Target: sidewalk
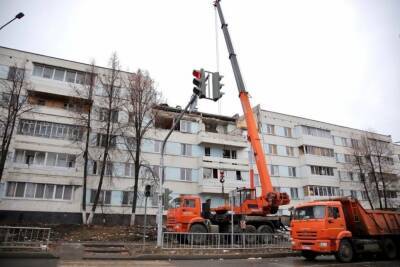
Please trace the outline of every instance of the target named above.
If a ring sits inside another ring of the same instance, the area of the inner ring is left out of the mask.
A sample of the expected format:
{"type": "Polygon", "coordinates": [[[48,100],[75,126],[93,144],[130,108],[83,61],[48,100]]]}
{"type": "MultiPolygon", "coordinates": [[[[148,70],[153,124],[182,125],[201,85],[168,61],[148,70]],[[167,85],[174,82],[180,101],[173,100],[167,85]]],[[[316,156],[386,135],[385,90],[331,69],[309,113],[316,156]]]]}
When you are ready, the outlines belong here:
{"type": "Polygon", "coordinates": [[[132,260],[184,260],[207,259],[236,259],[259,258],[283,257],[296,256],[299,254],[288,249],[238,249],[234,250],[222,249],[192,249],[170,250],[166,250],[155,248],[155,244],[149,244],[144,247],[142,243],[123,243],[89,242],[87,243],[61,243],[52,248],[52,253],[61,259],[69,260],[80,259],[108,259],[119,260],[123,259],[132,260]]]}
{"type": "Polygon", "coordinates": [[[224,249],[192,249],[166,250],[155,248],[154,244],[149,244],[144,247],[142,243],[127,243],[105,242],[62,242],[51,244],[48,251],[0,251],[0,258],[58,258],[61,260],[190,260],[213,259],[237,259],[260,258],[270,258],[298,256],[299,254],[288,249],[236,249],[232,250],[224,249]]]}

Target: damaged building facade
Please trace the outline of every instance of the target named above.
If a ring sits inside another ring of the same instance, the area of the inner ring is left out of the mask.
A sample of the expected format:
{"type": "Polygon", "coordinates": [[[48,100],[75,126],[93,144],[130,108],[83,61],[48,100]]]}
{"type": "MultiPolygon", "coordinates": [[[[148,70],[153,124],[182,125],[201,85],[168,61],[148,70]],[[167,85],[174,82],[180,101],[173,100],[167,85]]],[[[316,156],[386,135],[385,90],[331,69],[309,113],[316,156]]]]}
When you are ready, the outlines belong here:
{"type": "MultiPolygon", "coordinates": [[[[81,223],[83,180],[82,128],[77,124],[76,116],[87,111],[89,105],[72,89],[83,84],[88,65],[81,63],[0,47],[0,79],[6,83],[15,63],[26,64],[26,77],[32,85],[27,96],[32,109],[20,118],[11,144],[4,174],[0,183],[0,222],[28,222],[39,221],[46,222],[81,223]]],[[[289,214],[289,208],[296,204],[314,199],[343,195],[349,195],[359,198],[366,205],[365,193],[356,172],[348,168],[348,158],[352,151],[352,141],[366,132],[354,129],[264,110],[257,106],[255,111],[273,185],[276,190],[287,192],[292,200],[290,204],[281,208],[279,214],[289,214]]],[[[195,111],[184,116],[167,142],[165,154],[165,203],[182,194],[199,195],[203,200],[210,199],[214,207],[228,202],[229,192],[239,187],[248,187],[250,183],[249,170],[254,167],[257,192],[261,192],[256,167],[249,164],[251,155],[242,118],[203,113],[195,111]],[[222,174],[224,178],[223,189],[220,180],[222,174]]],[[[113,224],[128,224],[131,211],[132,192],[134,183],[134,168],[128,153],[117,139],[109,161],[106,166],[105,176],[100,197],[101,202],[96,211],[97,221],[113,224]]],[[[153,191],[148,203],[148,214],[156,214],[157,203],[156,186],[160,170],[160,155],[162,142],[181,109],[163,104],[153,108],[157,115],[142,144],[143,168],[140,174],[137,215],[144,214],[144,188],[146,184],[152,185],[153,191]]],[[[102,145],[102,135],[94,132],[90,145],[94,155],[89,163],[86,202],[89,210],[96,192],[99,176],[98,150],[102,145]]],[[[395,149],[392,158],[394,174],[400,169],[400,147],[394,144],[389,136],[375,134],[376,138],[389,143],[395,149]]],[[[400,203],[398,181],[391,185],[390,192],[392,206],[397,208],[400,203]]],[[[129,115],[119,110],[113,117],[114,122],[125,122],[129,115]]],[[[94,114],[96,120],[101,121],[102,112],[94,114]]],[[[137,222],[141,222],[142,218],[138,216],[137,222]]]]}

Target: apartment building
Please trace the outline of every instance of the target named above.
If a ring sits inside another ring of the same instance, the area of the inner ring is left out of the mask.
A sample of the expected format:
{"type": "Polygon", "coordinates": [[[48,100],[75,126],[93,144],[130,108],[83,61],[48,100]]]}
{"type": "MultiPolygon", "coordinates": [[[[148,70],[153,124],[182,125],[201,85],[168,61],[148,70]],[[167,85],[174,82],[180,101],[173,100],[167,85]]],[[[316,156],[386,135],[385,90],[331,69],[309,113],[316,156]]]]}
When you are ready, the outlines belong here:
{"type": "MultiPolygon", "coordinates": [[[[0,184],[0,221],[12,221],[29,222],[34,221],[80,223],[83,191],[83,140],[84,132],[77,122],[77,118],[86,112],[90,105],[75,89],[85,84],[89,66],[85,64],[8,48],[0,47],[0,80],[7,83],[10,73],[15,73],[14,64],[25,64],[27,80],[33,84],[26,94],[32,109],[23,115],[18,122],[7,160],[6,169],[0,184]]],[[[257,118],[273,186],[278,190],[286,192],[291,196],[292,202],[279,210],[279,214],[289,214],[289,208],[301,202],[334,196],[351,195],[365,201],[365,194],[356,172],[348,167],[353,143],[366,132],[354,129],[264,110],[257,106],[254,111],[257,118]]],[[[251,153],[241,118],[196,112],[185,115],[170,137],[166,146],[164,187],[168,193],[166,199],[170,200],[181,194],[199,195],[203,200],[212,199],[211,205],[215,207],[228,201],[230,191],[250,184],[249,170],[253,167],[256,171],[255,178],[257,193],[261,192],[257,170],[250,162],[251,153]],[[222,173],[226,181],[221,185],[220,180],[222,173]]],[[[131,208],[134,167],[120,136],[116,136],[106,170],[100,197],[101,203],[96,210],[97,222],[128,224],[131,208]]],[[[181,109],[163,104],[154,108],[157,116],[142,145],[143,162],[149,168],[141,168],[137,214],[144,215],[144,185],[152,184],[153,193],[148,203],[148,215],[156,214],[157,199],[155,182],[160,174],[160,156],[161,144],[181,109]]],[[[90,143],[92,154],[88,170],[88,181],[85,201],[89,210],[94,199],[99,178],[99,160],[104,137],[96,126],[103,120],[102,105],[102,87],[98,86],[93,104],[95,121],[90,143]]],[[[390,184],[391,206],[396,207],[400,206],[399,182],[390,184]]],[[[394,152],[391,156],[394,174],[400,169],[400,146],[393,144],[394,152]]],[[[129,114],[117,109],[112,115],[113,121],[122,123],[129,120],[129,114]]],[[[375,134],[376,139],[392,143],[390,136],[375,134]]],[[[107,69],[98,67],[99,72],[106,73],[107,69]]]]}
{"type": "MultiPolygon", "coordinates": [[[[5,83],[15,71],[15,66],[26,65],[26,80],[32,84],[25,94],[32,110],[23,114],[17,124],[6,165],[6,169],[0,185],[0,200],[1,220],[10,221],[30,221],[63,222],[78,223],[81,219],[80,215],[83,191],[83,140],[84,132],[77,119],[88,111],[89,105],[84,97],[78,94],[77,88],[85,85],[89,65],[2,47],[0,51],[0,79],[5,83]]],[[[221,185],[218,178],[223,170],[225,178],[225,192],[247,185],[249,173],[247,155],[247,142],[242,130],[237,129],[235,118],[197,112],[193,112],[184,117],[168,141],[165,156],[165,178],[164,188],[168,189],[169,199],[182,194],[198,194],[204,199],[213,198],[213,206],[223,203],[228,194],[221,196],[221,185]]],[[[97,209],[98,221],[121,223],[127,223],[131,212],[134,166],[120,137],[116,136],[105,171],[105,176],[100,197],[101,204],[97,209]]],[[[160,155],[161,143],[171,127],[175,117],[182,110],[164,105],[155,108],[158,114],[151,129],[147,133],[142,145],[142,153],[144,161],[148,168],[141,168],[137,214],[144,214],[144,202],[143,189],[146,184],[151,184],[155,192],[155,181],[160,172],[160,155]]],[[[102,104],[102,88],[99,84],[95,89],[93,107],[94,113],[93,132],[90,139],[91,159],[89,163],[86,202],[89,210],[94,199],[99,179],[101,149],[104,145],[104,137],[98,126],[105,119],[102,104]]],[[[112,115],[113,122],[123,123],[129,120],[129,114],[117,109],[112,115]]],[[[154,191],[148,205],[148,214],[156,214],[157,197],[154,191]]],[[[98,68],[100,76],[108,71],[104,68],[98,68]]]]}
{"type": "MultiPolygon", "coordinates": [[[[351,196],[359,199],[365,208],[370,208],[363,183],[361,181],[360,173],[354,163],[355,150],[361,146],[361,138],[366,137],[383,142],[391,150],[389,154],[383,157],[388,162],[385,166],[389,166],[388,174],[394,176],[387,188],[388,207],[396,208],[400,207],[400,155],[400,146],[393,143],[390,136],[368,132],[351,128],[265,110],[258,106],[253,108],[259,124],[259,130],[261,134],[273,184],[277,190],[288,193],[292,198],[289,207],[283,207],[280,212],[286,215],[288,208],[301,202],[338,196],[351,196]]],[[[379,207],[375,198],[373,202],[374,208],[379,207]]],[[[365,178],[368,179],[368,173],[365,178]]]]}

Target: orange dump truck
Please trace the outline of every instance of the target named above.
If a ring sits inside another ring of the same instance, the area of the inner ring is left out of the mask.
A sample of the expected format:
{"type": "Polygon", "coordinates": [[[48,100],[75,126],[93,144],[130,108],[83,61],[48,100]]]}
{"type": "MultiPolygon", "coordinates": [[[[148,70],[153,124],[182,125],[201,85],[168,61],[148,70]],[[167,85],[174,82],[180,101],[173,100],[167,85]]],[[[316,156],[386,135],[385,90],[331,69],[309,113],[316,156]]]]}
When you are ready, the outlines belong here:
{"type": "Polygon", "coordinates": [[[399,255],[400,245],[400,212],[396,211],[378,210],[365,210],[356,199],[348,198],[338,198],[334,199],[315,201],[302,204],[296,207],[293,214],[291,224],[291,228],[292,250],[301,251],[303,257],[309,260],[313,260],[316,256],[326,254],[335,255],[336,259],[342,262],[350,262],[356,257],[365,253],[378,253],[384,256],[388,259],[394,259],[399,255]]]}

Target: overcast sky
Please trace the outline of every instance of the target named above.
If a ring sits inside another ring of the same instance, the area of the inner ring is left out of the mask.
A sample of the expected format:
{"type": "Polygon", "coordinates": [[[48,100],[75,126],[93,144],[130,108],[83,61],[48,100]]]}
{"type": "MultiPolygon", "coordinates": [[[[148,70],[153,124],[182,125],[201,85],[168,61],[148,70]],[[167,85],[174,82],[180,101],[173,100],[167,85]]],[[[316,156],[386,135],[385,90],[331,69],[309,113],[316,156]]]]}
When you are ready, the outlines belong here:
{"type": "MultiPolygon", "coordinates": [[[[394,141],[400,141],[400,0],[272,0],[246,1],[224,0],[221,3],[247,88],[252,97],[252,106],[259,104],[265,109],[361,129],[373,129],[380,133],[392,135],[394,141]]],[[[237,90],[222,33],[218,24],[218,34],[216,39],[215,12],[211,0],[143,0],[139,1],[39,0],[0,0],[0,24],[4,23],[21,11],[25,13],[24,18],[9,25],[0,32],[0,45],[56,57],[88,63],[93,57],[98,65],[105,66],[112,52],[117,51],[124,69],[132,71],[140,68],[148,70],[168,103],[173,106],[186,104],[192,92],[192,69],[201,67],[214,72],[217,68],[217,47],[219,47],[219,70],[224,76],[225,94],[219,104],[203,100],[199,104],[200,111],[218,113],[231,116],[236,113],[242,113],[237,90]]]]}

